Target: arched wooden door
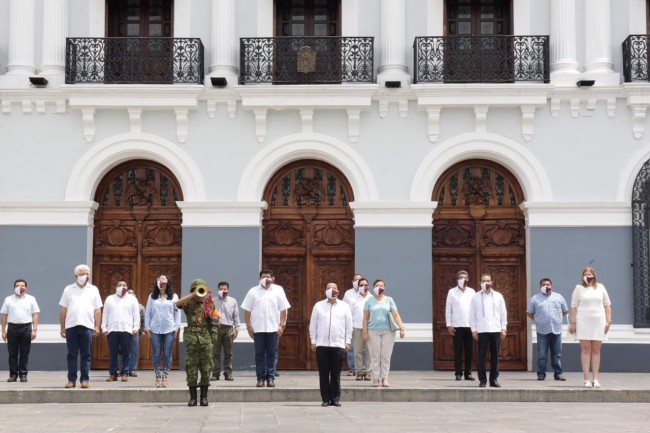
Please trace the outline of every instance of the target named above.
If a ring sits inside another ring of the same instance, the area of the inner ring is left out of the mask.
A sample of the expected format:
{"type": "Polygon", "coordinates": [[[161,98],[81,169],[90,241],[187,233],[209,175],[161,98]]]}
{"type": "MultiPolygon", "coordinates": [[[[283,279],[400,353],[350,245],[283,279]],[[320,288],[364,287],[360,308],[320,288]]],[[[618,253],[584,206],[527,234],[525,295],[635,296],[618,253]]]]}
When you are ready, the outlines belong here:
{"type": "MultiPolygon", "coordinates": [[[[93,283],[99,287],[102,300],[113,293],[118,279],[125,279],[135,291],[139,302],[145,306],[154,282],[159,274],[168,274],[180,296],[181,268],[181,213],[175,202],[183,199],[182,192],[174,175],[164,167],[151,161],[135,160],[123,164],[110,171],[101,182],[96,192],[95,201],[100,204],[95,216],[93,259],[93,283]]],[[[92,368],[108,369],[109,354],[106,336],[101,336],[93,340],[92,368]]],[[[139,368],[152,368],[150,343],[144,336],[140,341],[140,353],[139,368]]],[[[178,343],[173,352],[173,368],[178,368],[178,343]]]]}
{"type": "Polygon", "coordinates": [[[312,369],[317,367],[315,357],[310,350],[309,321],[313,305],[324,297],[325,285],[330,281],[337,282],[342,296],[354,273],[354,234],[352,213],[348,203],[353,200],[352,191],[345,177],[336,169],[325,163],[317,161],[299,161],[281,168],[268,183],[264,196],[268,206],[264,213],[262,255],[263,268],[269,268],[274,271],[277,283],[284,287],[291,306],[288,316],[287,327],[280,341],[278,368],[287,369],[312,369]]]}
{"type": "Polygon", "coordinates": [[[434,369],[453,370],[453,341],[447,330],[445,320],[445,305],[448,290],[456,285],[456,273],[460,270],[467,270],[470,275],[470,287],[480,290],[480,273],[487,271],[491,273],[495,287],[505,298],[508,315],[508,335],[501,344],[500,367],[505,370],[523,370],[527,368],[526,351],[526,316],[525,219],[519,206],[524,200],[522,190],[513,175],[496,163],[480,160],[471,160],[454,165],[443,174],[435,186],[432,199],[439,202],[433,217],[432,249],[433,253],[433,287],[434,369]]]}

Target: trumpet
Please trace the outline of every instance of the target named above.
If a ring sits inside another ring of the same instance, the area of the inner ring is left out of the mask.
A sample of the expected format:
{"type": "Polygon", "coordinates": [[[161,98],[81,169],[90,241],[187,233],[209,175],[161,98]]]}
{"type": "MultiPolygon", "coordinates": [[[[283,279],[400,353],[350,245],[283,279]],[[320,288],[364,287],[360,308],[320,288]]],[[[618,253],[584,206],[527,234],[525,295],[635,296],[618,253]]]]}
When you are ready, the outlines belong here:
{"type": "Polygon", "coordinates": [[[206,296],[208,293],[208,287],[202,284],[199,284],[195,289],[197,296],[202,298],[206,296]]]}

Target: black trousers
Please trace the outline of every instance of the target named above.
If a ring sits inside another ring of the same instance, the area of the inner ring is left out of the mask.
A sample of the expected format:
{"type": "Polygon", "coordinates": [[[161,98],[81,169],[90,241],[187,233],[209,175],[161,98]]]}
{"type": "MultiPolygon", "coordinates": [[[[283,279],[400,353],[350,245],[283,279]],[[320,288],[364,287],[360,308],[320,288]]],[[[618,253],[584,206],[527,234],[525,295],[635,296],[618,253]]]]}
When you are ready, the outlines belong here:
{"type": "Polygon", "coordinates": [[[473,341],[471,328],[467,327],[455,327],[455,335],[453,336],[454,358],[455,374],[460,375],[464,374],[466,376],[470,375],[473,355],[473,341]],[[463,350],[465,354],[464,372],[462,366],[462,362],[463,350]]]}
{"type": "Polygon", "coordinates": [[[336,347],[318,346],[316,349],[316,355],[319,372],[320,384],[320,391],[323,402],[328,402],[340,399],[341,390],[340,385],[340,376],[343,359],[345,358],[345,349],[336,347]]]}
{"type": "Polygon", "coordinates": [[[27,368],[31,344],[32,323],[22,324],[16,324],[8,323],[7,328],[7,343],[9,358],[9,368],[10,376],[15,376],[26,377],[28,372],[27,368]]]}
{"type": "Polygon", "coordinates": [[[501,332],[487,332],[478,334],[478,353],[477,366],[479,381],[482,382],[487,382],[486,369],[486,356],[489,347],[490,359],[490,383],[496,381],[499,375],[499,360],[500,340],[501,332]]]}

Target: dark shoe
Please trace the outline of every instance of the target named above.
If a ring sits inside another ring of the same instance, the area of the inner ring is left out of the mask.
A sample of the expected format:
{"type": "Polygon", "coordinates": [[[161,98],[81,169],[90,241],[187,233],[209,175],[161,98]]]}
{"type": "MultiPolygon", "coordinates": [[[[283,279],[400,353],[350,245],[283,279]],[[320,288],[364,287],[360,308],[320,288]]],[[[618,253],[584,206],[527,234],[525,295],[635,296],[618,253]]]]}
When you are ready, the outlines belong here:
{"type": "Polygon", "coordinates": [[[210,381],[218,381],[219,379],[220,374],[216,373],[212,373],[211,378],[210,376],[210,381]]]}
{"type": "Polygon", "coordinates": [[[256,386],[257,388],[261,388],[265,386],[264,380],[258,380],[256,386]]]}
{"type": "Polygon", "coordinates": [[[546,376],[542,374],[538,374],[537,376],[537,380],[540,381],[544,381],[546,376]]]}
{"type": "Polygon", "coordinates": [[[491,381],[490,383],[490,387],[500,388],[501,386],[496,380],[495,381],[491,381]]]}
{"type": "Polygon", "coordinates": [[[275,386],[274,380],[273,379],[269,379],[268,381],[267,379],[267,384],[266,386],[270,388],[274,388],[275,386]]]}
{"type": "Polygon", "coordinates": [[[327,407],[331,404],[327,401],[323,401],[321,405],[323,407],[327,407]]]}
{"type": "Polygon", "coordinates": [[[19,376],[13,375],[11,375],[7,380],[7,382],[16,382],[18,377],[19,376]]]}
{"type": "Polygon", "coordinates": [[[333,406],[337,407],[341,407],[341,403],[340,403],[339,399],[334,399],[336,400],[332,400],[330,404],[333,406]]]}
{"type": "Polygon", "coordinates": [[[462,375],[460,374],[455,374],[455,380],[457,381],[461,381],[462,375]]]}
{"type": "Polygon", "coordinates": [[[111,375],[105,380],[108,382],[113,382],[117,381],[117,376],[115,375],[111,375]]]}
{"type": "Polygon", "coordinates": [[[20,376],[20,382],[26,382],[28,381],[26,376],[20,376]]]}
{"type": "Polygon", "coordinates": [[[65,386],[66,389],[74,388],[76,386],[75,382],[71,381],[68,381],[68,382],[65,386]]]}
{"type": "Polygon", "coordinates": [[[227,381],[233,381],[234,379],[232,375],[233,374],[225,373],[224,374],[224,379],[227,381]]]}
{"type": "Polygon", "coordinates": [[[566,381],[565,377],[564,376],[560,374],[561,375],[556,375],[554,378],[554,380],[559,381],[566,381]]]}
{"type": "Polygon", "coordinates": [[[475,381],[475,378],[470,374],[466,375],[465,375],[464,379],[468,381],[475,381]]]}
{"type": "Polygon", "coordinates": [[[484,388],[486,387],[486,382],[482,381],[479,383],[479,387],[484,388]]]}
{"type": "Polygon", "coordinates": [[[188,406],[191,407],[197,406],[197,387],[189,387],[190,397],[189,401],[188,402],[188,406]]]}
{"type": "Polygon", "coordinates": [[[363,381],[364,379],[364,375],[362,374],[358,374],[356,377],[356,381],[363,381]]]}
{"type": "Polygon", "coordinates": [[[200,406],[206,407],[207,405],[208,407],[207,393],[208,395],[208,386],[201,386],[200,389],[200,406]]]}
{"type": "Polygon", "coordinates": [[[81,388],[85,389],[89,388],[89,382],[87,381],[82,381],[80,385],[81,388]]]}
{"type": "Polygon", "coordinates": [[[371,376],[370,373],[366,373],[364,376],[364,381],[369,381],[371,380],[371,376]]]}
{"type": "Polygon", "coordinates": [[[138,377],[137,373],[134,371],[133,371],[129,373],[129,376],[132,377],[138,377]]]}

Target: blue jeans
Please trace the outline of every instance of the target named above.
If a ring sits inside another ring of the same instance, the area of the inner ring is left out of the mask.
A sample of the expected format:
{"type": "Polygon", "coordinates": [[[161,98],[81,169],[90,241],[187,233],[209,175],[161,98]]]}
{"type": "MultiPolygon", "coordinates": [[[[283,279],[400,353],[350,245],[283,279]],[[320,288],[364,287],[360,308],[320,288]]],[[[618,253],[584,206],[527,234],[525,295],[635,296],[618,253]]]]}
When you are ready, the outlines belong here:
{"type": "Polygon", "coordinates": [[[121,353],[121,364],[122,368],[121,375],[128,375],[130,362],[129,360],[131,340],[132,335],[128,332],[111,332],[108,334],[109,354],[109,374],[113,376],[117,375],[118,361],[118,357],[121,353]]]}
{"type": "Polygon", "coordinates": [[[77,370],[78,356],[80,360],[80,381],[85,382],[89,381],[89,373],[91,362],[91,353],[93,329],[79,325],[71,328],[66,328],[67,361],[68,373],[68,380],[75,383],[77,379],[77,370]]]}
{"type": "Polygon", "coordinates": [[[139,357],[139,352],[140,334],[132,337],[130,351],[130,365],[129,372],[135,372],[137,369],[137,365],[139,357]]]}
{"type": "Polygon", "coordinates": [[[155,374],[157,377],[161,375],[160,370],[160,366],[161,350],[163,353],[163,375],[168,375],[171,368],[172,356],[172,352],[174,341],[174,331],[166,334],[161,334],[151,333],[152,359],[155,374]]]}
{"type": "Polygon", "coordinates": [[[259,332],[254,334],[254,343],[256,371],[257,380],[275,380],[276,367],[278,356],[278,336],[277,332],[259,332]]]}
{"type": "Polygon", "coordinates": [[[548,334],[543,334],[537,333],[537,348],[538,352],[537,367],[537,373],[546,376],[547,356],[550,347],[551,355],[551,363],[555,377],[562,375],[561,359],[562,343],[562,335],[550,333],[548,334]]]}
{"type": "Polygon", "coordinates": [[[355,360],[354,353],[354,345],[351,344],[350,347],[349,351],[347,353],[347,359],[348,371],[350,371],[354,372],[355,371],[354,358],[355,360]]]}

